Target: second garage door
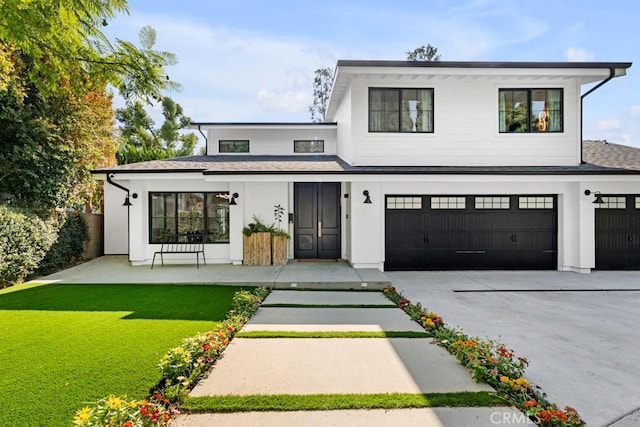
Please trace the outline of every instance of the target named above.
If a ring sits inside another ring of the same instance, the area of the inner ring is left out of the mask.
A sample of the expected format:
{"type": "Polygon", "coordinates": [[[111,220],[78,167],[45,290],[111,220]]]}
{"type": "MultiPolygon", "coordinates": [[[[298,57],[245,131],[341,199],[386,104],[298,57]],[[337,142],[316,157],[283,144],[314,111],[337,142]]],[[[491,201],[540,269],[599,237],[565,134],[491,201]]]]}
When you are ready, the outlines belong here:
{"type": "Polygon", "coordinates": [[[517,196],[470,196],[388,195],[386,199],[385,246],[386,257],[385,270],[440,270],[463,269],[557,269],[557,200],[555,195],[517,196]]]}
{"type": "Polygon", "coordinates": [[[595,239],[595,269],[612,270],[610,269],[636,270],[640,269],[640,195],[611,195],[602,197],[604,203],[597,206],[595,213],[595,228],[596,232],[595,239]]]}

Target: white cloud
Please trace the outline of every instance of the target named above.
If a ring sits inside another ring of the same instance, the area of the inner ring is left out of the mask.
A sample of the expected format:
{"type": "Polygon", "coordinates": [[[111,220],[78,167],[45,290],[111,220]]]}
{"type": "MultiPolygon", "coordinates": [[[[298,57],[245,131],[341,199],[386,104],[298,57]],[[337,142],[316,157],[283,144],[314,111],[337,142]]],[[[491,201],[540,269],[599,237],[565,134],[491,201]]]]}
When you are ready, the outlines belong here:
{"type": "Polygon", "coordinates": [[[600,132],[606,132],[618,130],[622,128],[622,125],[619,119],[606,119],[604,120],[600,120],[596,122],[595,129],[600,132]]]}
{"type": "Polygon", "coordinates": [[[280,92],[263,89],[257,93],[257,98],[260,106],[266,110],[274,110],[294,113],[307,110],[312,101],[311,97],[308,93],[299,91],[290,91],[280,92]]]}
{"type": "Polygon", "coordinates": [[[640,116],[640,105],[635,105],[630,107],[630,114],[633,116],[640,116]]]}
{"type": "Polygon", "coordinates": [[[567,61],[572,62],[586,62],[593,61],[595,57],[593,53],[588,51],[584,49],[569,47],[565,52],[567,61]]]}

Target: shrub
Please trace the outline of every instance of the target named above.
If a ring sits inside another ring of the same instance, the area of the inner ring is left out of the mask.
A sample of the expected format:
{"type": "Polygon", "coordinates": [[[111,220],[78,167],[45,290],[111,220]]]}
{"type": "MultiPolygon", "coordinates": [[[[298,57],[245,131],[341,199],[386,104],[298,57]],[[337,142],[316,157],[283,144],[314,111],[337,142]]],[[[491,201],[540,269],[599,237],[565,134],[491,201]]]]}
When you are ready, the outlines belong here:
{"type": "Polygon", "coordinates": [[[33,213],[27,210],[3,206],[0,207],[0,288],[21,281],[36,269],[40,262],[56,240],[56,233],[52,226],[33,213]]]}
{"type": "Polygon", "coordinates": [[[45,256],[41,262],[36,272],[37,275],[42,275],[49,274],[67,267],[75,261],[81,258],[84,248],[84,242],[88,240],[88,232],[87,225],[82,214],[75,211],[56,211],[46,220],[57,233],[57,239],[45,256]]]}

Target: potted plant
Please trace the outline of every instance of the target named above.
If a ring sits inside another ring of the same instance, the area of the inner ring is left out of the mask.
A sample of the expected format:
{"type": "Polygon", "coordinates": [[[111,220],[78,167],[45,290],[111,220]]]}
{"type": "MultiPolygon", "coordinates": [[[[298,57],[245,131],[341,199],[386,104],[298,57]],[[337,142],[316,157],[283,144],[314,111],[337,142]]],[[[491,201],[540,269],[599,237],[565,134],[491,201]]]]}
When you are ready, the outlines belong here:
{"type": "Polygon", "coordinates": [[[261,221],[257,216],[253,216],[253,222],[243,228],[243,263],[246,265],[271,265],[271,232],[274,226],[268,226],[261,221]]]}
{"type": "Polygon", "coordinates": [[[288,233],[282,229],[282,223],[284,215],[284,209],[280,204],[274,205],[274,217],[278,223],[278,227],[276,228],[272,226],[271,234],[272,246],[272,265],[285,265],[287,262],[287,242],[290,237],[288,233]]]}

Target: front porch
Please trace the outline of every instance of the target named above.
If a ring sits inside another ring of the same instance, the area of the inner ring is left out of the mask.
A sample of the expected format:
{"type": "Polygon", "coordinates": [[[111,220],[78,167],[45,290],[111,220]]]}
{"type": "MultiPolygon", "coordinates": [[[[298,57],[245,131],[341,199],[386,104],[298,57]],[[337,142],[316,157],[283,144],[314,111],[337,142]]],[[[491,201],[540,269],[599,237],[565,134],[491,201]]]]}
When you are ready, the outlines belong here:
{"type": "Polygon", "coordinates": [[[196,268],[195,264],[174,264],[156,265],[152,271],[149,265],[133,266],[129,263],[126,256],[103,256],[63,271],[35,280],[36,281],[56,281],[62,283],[170,283],[213,284],[251,286],[267,286],[277,289],[371,289],[378,290],[391,283],[385,273],[375,269],[358,269],[351,267],[346,261],[324,262],[306,262],[290,261],[286,266],[250,266],[226,264],[210,264],[196,268]]]}

